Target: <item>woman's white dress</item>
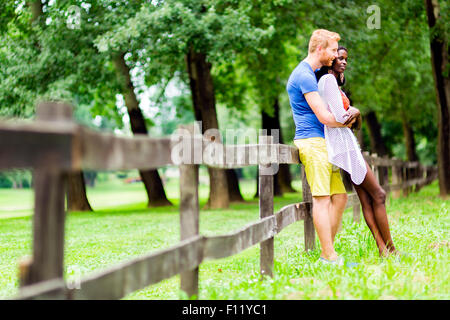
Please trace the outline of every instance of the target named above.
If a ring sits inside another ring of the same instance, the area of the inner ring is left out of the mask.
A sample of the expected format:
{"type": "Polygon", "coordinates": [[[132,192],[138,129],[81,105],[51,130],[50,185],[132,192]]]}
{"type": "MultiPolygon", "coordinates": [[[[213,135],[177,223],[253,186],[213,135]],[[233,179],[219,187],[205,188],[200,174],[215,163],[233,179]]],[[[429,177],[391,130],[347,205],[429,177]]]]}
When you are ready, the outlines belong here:
{"type": "MultiPolygon", "coordinates": [[[[325,137],[328,154],[328,161],[333,164],[341,168],[350,174],[352,181],[357,185],[362,183],[367,172],[365,161],[358,143],[351,129],[346,127],[342,128],[334,128],[325,126],[325,137]]],[[[340,91],[335,77],[330,73],[321,77],[318,83],[319,94],[327,105],[328,109],[334,116],[336,121],[343,124],[347,119],[340,91]]]]}

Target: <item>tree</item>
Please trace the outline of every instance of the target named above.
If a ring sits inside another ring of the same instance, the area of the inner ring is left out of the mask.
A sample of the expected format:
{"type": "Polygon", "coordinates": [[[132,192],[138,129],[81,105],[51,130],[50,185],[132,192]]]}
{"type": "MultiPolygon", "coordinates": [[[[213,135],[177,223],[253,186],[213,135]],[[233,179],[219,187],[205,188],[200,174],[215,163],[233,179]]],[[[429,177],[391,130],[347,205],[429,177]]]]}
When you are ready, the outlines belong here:
{"type": "Polygon", "coordinates": [[[438,161],[439,179],[440,195],[445,196],[450,194],[450,105],[450,87],[448,53],[448,42],[449,26],[448,22],[449,16],[449,2],[425,0],[425,5],[428,23],[430,30],[430,39],[431,59],[437,99],[438,111],[438,149],[437,147],[438,161]]]}
{"type": "MultiPolygon", "coordinates": [[[[306,26],[299,23],[305,17],[304,10],[308,3],[298,3],[294,1],[286,1],[282,3],[273,1],[267,1],[265,2],[258,2],[258,10],[254,10],[252,17],[257,25],[261,24],[263,28],[266,23],[273,28],[273,36],[265,39],[259,44],[258,48],[250,48],[245,53],[246,67],[253,91],[255,93],[254,98],[257,102],[260,108],[262,117],[262,129],[267,130],[268,134],[271,135],[271,130],[278,130],[278,135],[279,143],[284,144],[283,135],[281,131],[280,118],[280,95],[285,92],[285,87],[284,83],[287,79],[291,71],[289,62],[293,59],[285,43],[291,43],[298,44],[297,37],[299,30],[306,26]]],[[[294,190],[291,185],[291,177],[288,164],[280,164],[279,169],[274,178],[274,195],[281,195],[285,192],[293,192],[294,190]]]]}
{"type": "MultiPolygon", "coordinates": [[[[119,82],[122,86],[122,91],[130,120],[131,128],[133,134],[148,134],[146,123],[138,102],[135,92],[135,88],[131,80],[130,69],[126,63],[125,58],[125,53],[118,53],[113,56],[113,61],[119,82]]],[[[148,202],[148,206],[163,206],[172,205],[166,196],[162,181],[156,169],[150,170],[139,170],[139,173],[145,186],[149,201],[148,202]]]]}
{"type": "MultiPolygon", "coordinates": [[[[240,81],[230,81],[230,76],[225,77],[228,82],[223,89],[219,88],[221,95],[232,105],[242,105],[241,100],[245,100],[238,95],[247,95],[251,103],[244,104],[243,109],[252,108],[255,103],[260,111],[262,129],[266,130],[267,134],[271,135],[274,130],[278,131],[278,143],[284,143],[279,117],[280,105],[280,95],[285,92],[284,80],[288,77],[291,71],[290,62],[294,58],[286,48],[286,43],[296,43],[297,32],[302,27],[299,22],[304,15],[303,11],[305,4],[294,1],[251,1],[253,9],[250,14],[250,23],[262,29],[270,29],[273,35],[261,39],[257,46],[249,46],[237,55],[237,59],[226,68],[222,68],[234,77],[244,79],[240,81]],[[230,95],[226,90],[237,94],[230,95]],[[245,89],[240,91],[239,87],[245,89]]],[[[288,164],[281,164],[274,180],[274,195],[282,195],[283,191],[293,192],[288,164]]],[[[259,180],[257,175],[257,185],[259,180]]],[[[255,196],[259,196],[257,191],[255,196]]]]}
{"type": "MultiPolygon", "coordinates": [[[[46,3],[43,10],[38,10],[37,2],[29,2],[33,12],[44,12],[46,19],[36,19],[41,28],[36,30],[34,38],[40,43],[24,51],[24,43],[34,42],[23,27],[21,17],[17,25],[10,26],[8,36],[3,38],[9,49],[2,52],[6,61],[6,80],[2,84],[0,95],[7,102],[1,113],[10,115],[29,116],[33,113],[31,106],[36,98],[47,99],[59,99],[72,101],[75,106],[90,105],[92,116],[99,115],[117,120],[118,126],[123,124],[115,103],[117,93],[123,93],[123,84],[115,71],[112,54],[99,52],[93,41],[97,36],[111,29],[115,22],[119,24],[139,9],[142,1],[123,1],[117,2],[101,1],[90,3],[79,1],[63,1],[52,3],[46,3]],[[73,26],[68,25],[68,14],[74,5],[79,15],[77,24],[73,26]]],[[[154,170],[149,179],[143,178],[149,200],[149,205],[168,204],[158,173],[154,170]]]]}
{"type": "MultiPolygon", "coordinates": [[[[191,91],[195,116],[197,120],[202,121],[202,129],[203,133],[211,129],[219,129],[217,117],[214,83],[211,73],[214,63],[232,60],[237,52],[248,46],[255,46],[262,37],[270,35],[270,31],[266,31],[251,25],[248,17],[252,9],[251,3],[230,1],[203,2],[187,0],[169,0],[142,6],[140,11],[124,25],[106,34],[97,40],[99,47],[117,47],[124,48],[130,45],[139,44],[141,49],[139,59],[144,62],[143,68],[149,70],[155,70],[155,66],[163,66],[164,70],[172,68],[172,72],[176,70],[187,72],[187,78],[191,91]]],[[[208,168],[210,179],[210,193],[207,206],[211,208],[226,208],[229,204],[229,198],[227,178],[224,169],[208,168]]],[[[154,81],[157,77],[150,77],[147,81],[154,81]]],[[[160,79],[164,76],[161,72],[157,72],[160,79]]]]}
{"type": "MultiPolygon", "coordinates": [[[[66,191],[67,203],[67,211],[93,211],[87,198],[84,177],[82,171],[76,171],[74,172],[70,172],[65,175],[67,187],[66,191]]],[[[34,0],[26,3],[30,8],[32,15],[31,20],[31,24],[39,26],[39,28],[45,28],[44,20],[43,3],[39,0],[34,0]]],[[[36,39],[34,45],[40,49],[42,48],[42,44],[36,39]]],[[[40,51],[39,54],[43,54],[40,51]]]]}

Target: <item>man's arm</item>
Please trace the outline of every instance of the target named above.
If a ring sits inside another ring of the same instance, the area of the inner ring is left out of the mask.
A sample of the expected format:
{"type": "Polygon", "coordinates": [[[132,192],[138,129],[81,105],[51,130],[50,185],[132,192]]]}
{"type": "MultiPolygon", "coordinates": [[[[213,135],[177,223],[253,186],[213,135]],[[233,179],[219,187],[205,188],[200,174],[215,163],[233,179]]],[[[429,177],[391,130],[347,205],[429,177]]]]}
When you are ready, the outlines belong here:
{"type": "Polygon", "coordinates": [[[307,102],[321,123],[329,127],[348,127],[352,125],[355,120],[354,119],[345,125],[336,121],[336,120],[332,113],[328,111],[322,99],[317,91],[307,92],[304,96],[307,102]]]}

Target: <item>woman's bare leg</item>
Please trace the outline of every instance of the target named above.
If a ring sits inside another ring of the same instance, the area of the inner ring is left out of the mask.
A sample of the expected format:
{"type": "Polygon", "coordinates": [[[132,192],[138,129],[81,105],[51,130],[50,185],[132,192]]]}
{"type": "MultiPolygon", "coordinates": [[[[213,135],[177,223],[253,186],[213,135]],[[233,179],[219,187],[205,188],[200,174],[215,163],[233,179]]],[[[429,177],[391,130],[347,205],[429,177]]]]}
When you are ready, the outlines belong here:
{"type": "Polygon", "coordinates": [[[367,172],[366,176],[364,180],[359,187],[363,189],[370,198],[372,206],[373,216],[379,231],[383,239],[387,249],[391,253],[397,252],[396,251],[390,232],[387,214],[385,204],[386,197],[386,193],[379,184],[373,172],[370,167],[366,161],[367,172]]]}
{"type": "Polygon", "coordinates": [[[384,255],[386,252],[386,245],[382,237],[377,225],[375,218],[374,211],[372,205],[371,198],[367,192],[363,188],[358,185],[353,184],[360,200],[364,218],[376,242],[380,255],[384,255]]]}

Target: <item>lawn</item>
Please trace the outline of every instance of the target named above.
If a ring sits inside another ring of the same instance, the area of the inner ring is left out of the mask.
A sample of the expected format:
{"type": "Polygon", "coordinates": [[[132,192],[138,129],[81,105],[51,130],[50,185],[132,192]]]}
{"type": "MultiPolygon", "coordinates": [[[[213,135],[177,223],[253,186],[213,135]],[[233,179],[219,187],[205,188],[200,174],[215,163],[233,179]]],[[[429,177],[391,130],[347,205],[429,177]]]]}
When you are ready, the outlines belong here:
{"type": "MultiPolygon", "coordinates": [[[[392,234],[397,248],[412,255],[401,261],[391,258],[383,260],[378,257],[376,246],[364,221],[359,224],[352,223],[351,208],[344,213],[343,225],[335,244],[336,250],[349,261],[360,263],[354,268],[323,266],[317,263],[319,251],[315,250],[309,254],[304,253],[303,234],[303,222],[298,222],[288,227],[275,237],[275,262],[273,278],[259,281],[259,246],[254,246],[235,256],[218,260],[204,262],[200,267],[199,294],[201,299],[450,299],[449,238],[449,215],[450,201],[437,197],[438,186],[436,182],[405,198],[390,199],[388,208],[392,234]]],[[[141,184],[104,183],[88,190],[88,197],[95,211],[91,213],[73,212],[68,215],[66,226],[65,263],[68,279],[77,273],[84,275],[139,255],[176,244],[179,240],[178,186],[175,180],[166,184],[166,191],[174,207],[146,209],[145,191],[141,184]]],[[[0,298],[8,298],[18,293],[17,260],[31,253],[31,221],[33,193],[29,190],[16,190],[0,189],[0,298]]],[[[200,233],[207,235],[215,235],[230,232],[258,219],[258,201],[253,198],[256,188],[254,181],[242,181],[241,187],[247,202],[242,204],[233,204],[228,210],[202,210],[200,214],[200,233]]],[[[128,295],[125,299],[176,299],[185,298],[179,290],[179,275],[128,295]]],[[[301,200],[300,192],[275,199],[275,210],[301,200]]],[[[204,184],[200,188],[201,206],[207,201],[208,187],[204,184]]],[[[300,182],[296,180],[294,185],[299,190],[300,182]]]]}

